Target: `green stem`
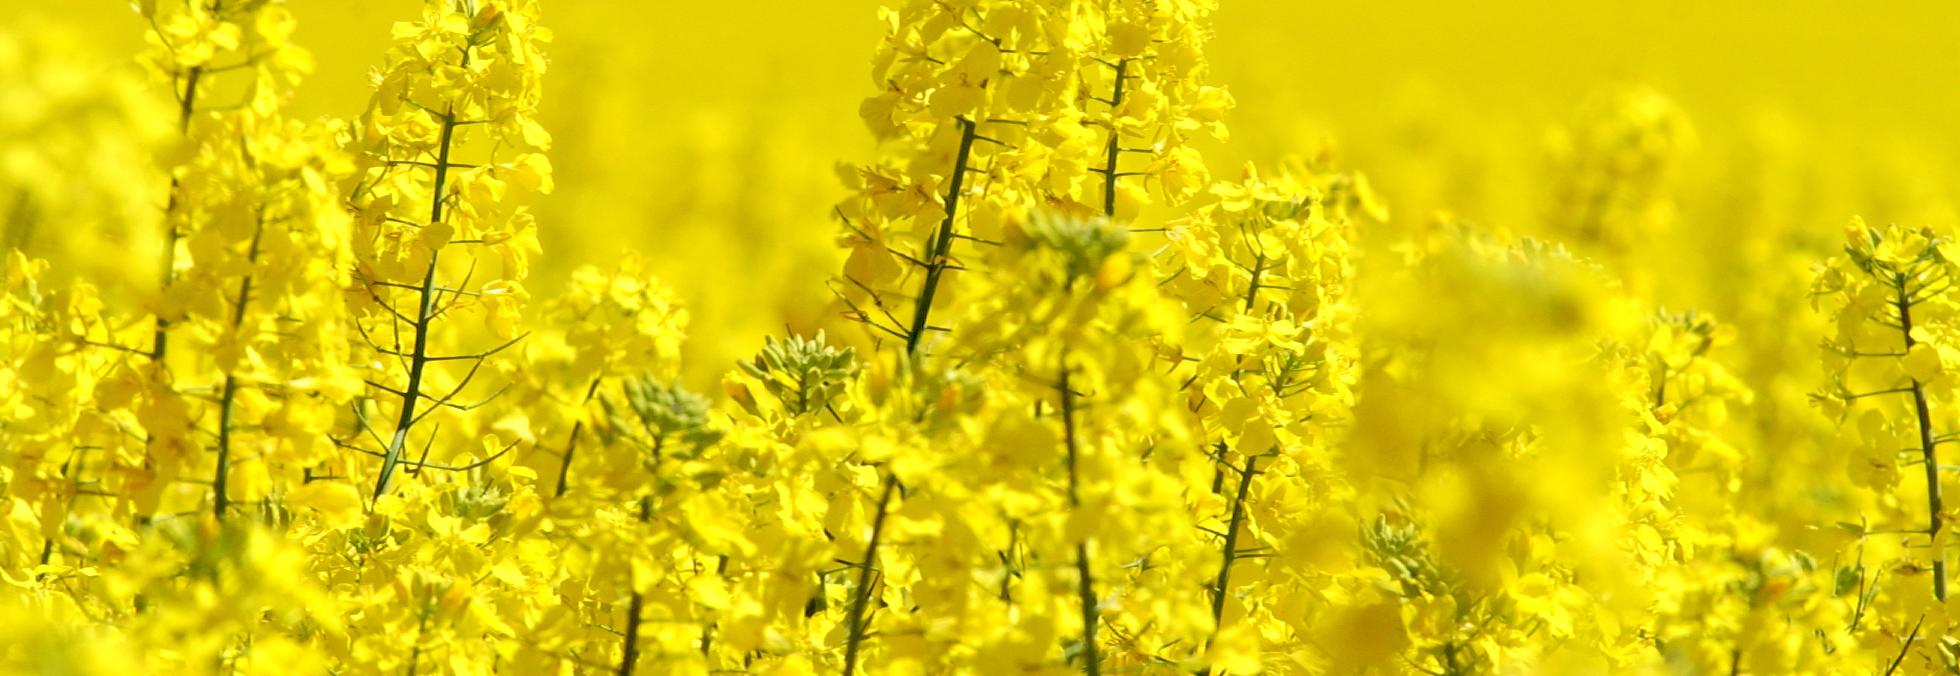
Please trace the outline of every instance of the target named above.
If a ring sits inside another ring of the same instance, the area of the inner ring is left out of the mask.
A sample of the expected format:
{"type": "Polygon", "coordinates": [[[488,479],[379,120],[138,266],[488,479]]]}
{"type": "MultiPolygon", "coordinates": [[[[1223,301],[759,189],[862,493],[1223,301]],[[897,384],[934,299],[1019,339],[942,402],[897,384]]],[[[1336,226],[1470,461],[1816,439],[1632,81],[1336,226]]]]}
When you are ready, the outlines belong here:
{"type": "MultiPolygon", "coordinates": [[[[976,123],[968,119],[958,118],[961,135],[945,197],[944,215],[939,227],[927,244],[930,253],[926,265],[926,275],[914,307],[911,326],[905,337],[907,355],[915,354],[930,326],[929,319],[942,277],[948,265],[955,234],[954,226],[974,143],[978,136],[976,123]]],[[[847,617],[847,633],[845,676],[853,674],[866,632],[867,614],[876,559],[890,500],[898,486],[896,476],[887,473],[884,478],[870,536],[860,565],[858,582],[847,617]]]]}
{"type": "Polygon", "coordinates": [[[218,440],[217,459],[213,485],[214,496],[213,515],[222,521],[229,507],[228,480],[230,465],[230,447],[235,397],[238,384],[235,374],[227,374],[224,380],[220,410],[220,426],[218,440]]]}
{"type": "Polygon", "coordinates": [[[1224,440],[1215,443],[1214,449],[1219,460],[1214,466],[1214,476],[1209,490],[1214,494],[1222,494],[1224,483],[1225,470],[1226,464],[1224,460],[1228,447],[1224,440]]]}
{"type": "MultiPolygon", "coordinates": [[[[428,361],[427,350],[436,275],[440,250],[433,250],[419,291],[418,315],[415,324],[407,385],[403,390],[403,399],[394,434],[385,453],[374,493],[376,499],[386,494],[415,420],[415,410],[419,402],[421,381],[428,361]]],[[[440,223],[443,215],[444,193],[456,122],[453,107],[444,113],[433,186],[430,225],[440,223]]]]}
{"type": "MultiPolygon", "coordinates": [[[[1100,661],[1097,643],[1097,603],[1086,538],[1076,543],[1076,567],[1078,575],[1077,591],[1083,629],[1084,674],[1096,676],[1100,674],[1100,661]]],[[[1060,406],[1063,419],[1068,481],[1068,499],[1071,509],[1080,507],[1078,462],[1079,454],[1075,421],[1075,408],[1074,395],[1070,382],[1070,374],[1064,357],[1060,383],[1060,406]]]]}
{"type": "MultiPolygon", "coordinates": [[[[630,676],[634,671],[638,657],[637,637],[641,627],[644,602],[643,596],[636,588],[630,596],[626,629],[623,634],[623,654],[617,672],[620,676],[630,676]]],[[[643,525],[650,520],[651,506],[651,497],[642,497],[640,504],[640,521],[643,525]]]]}
{"type": "Polygon", "coordinates": [[[1106,149],[1106,161],[1103,173],[1105,194],[1104,207],[1105,216],[1111,218],[1115,215],[1117,171],[1121,149],[1119,144],[1120,138],[1117,121],[1118,110],[1124,98],[1128,59],[1118,61],[1115,67],[1115,82],[1110,104],[1111,111],[1109,137],[1106,149]]]}
{"type": "MultiPolygon", "coordinates": [[[[1214,622],[1214,635],[1222,626],[1223,609],[1227,595],[1231,569],[1236,560],[1238,552],[1237,539],[1245,519],[1245,508],[1250,485],[1258,470],[1256,466],[1259,456],[1248,456],[1245,467],[1240,471],[1240,479],[1235,495],[1223,545],[1223,559],[1213,587],[1211,611],[1214,622]]],[[[1200,673],[1209,674],[1211,669],[1207,667],[1200,673]]]]}
{"type": "Polygon", "coordinates": [[[1902,643],[1900,651],[1884,673],[1884,676],[1890,676],[1896,672],[1909,652],[1911,645],[1916,639],[1924,620],[1924,613],[1918,619],[1908,636],[1902,643]]]}
{"type": "MultiPolygon", "coordinates": [[[[567,440],[566,447],[561,460],[561,472],[557,482],[554,497],[562,497],[568,490],[568,477],[572,464],[577,441],[582,430],[583,420],[576,421],[567,440]]],[[[601,382],[601,378],[595,377],[589,386],[582,403],[587,406],[594,396],[601,382]]]]}
{"type": "Polygon", "coordinates": [[[1249,313],[1254,309],[1258,292],[1261,288],[1262,276],[1266,262],[1263,253],[1257,253],[1255,257],[1255,263],[1250,272],[1250,283],[1244,299],[1244,311],[1249,313]]]}
{"type": "Polygon", "coordinates": [[[1093,582],[1086,539],[1077,543],[1076,567],[1078,574],[1078,596],[1082,621],[1084,627],[1083,642],[1084,673],[1090,676],[1098,676],[1100,672],[1100,659],[1097,644],[1097,625],[1096,602],[1093,589],[1093,582]]]}
{"type": "MultiPolygon", "coordinates": [[[[1929,518],[1928,534],[1937,545],[1942,528],[1942,500],[1935,440],[1928,401],[1922,383],[1916,379],[1911,379],[1911,386],[1927,490],[1929,518]]],[[[1903,279],[1897,279],[1896,283],[1899,318],[1906,353],[1910,353],[1917,343],[1912,335],[1911,304],[1907,298],[1903,279]]],[[[1933,550],[1933,586],[1936,600],[1945,601],[1947,594],[1946,556],[1943,549],[1937,546],[1933,550]]]]}
{"type": "Polygon", "coordinates": [[[953,228],[973,143],[977,138],[975,122],[962,118],[957,121],[961,129],[961,138],[945,199],[945,214],[940,226],[929,243],[931,254],[927,261],[927,271],[923,286],[915,304],[912,326],[906,336],[906,354],[915,353],[929,326],[928,321],[940,280],[948,264],[954,235],[953,228]]]}
{"type": "MultiPolygon", "coordinates": [[[[711,621],[704,626],[701,642],[701,652],[704,658],[712,659],[710,655],[712,649],[714,634],[717,624],[711,621]]],[[[715,574],[719,577],[725,577],[729,559],[727,555],[719,555],[715,574]]]]}
{"type": "MultiPolygon", "coordinates": [[[[956,120],[962,132],[945,199],[944,218],[928,245],[930,252],[925,280],[915,303],[911,328],[906,335],[906,354],[915,354],[929,327],[929,318],[941,279],[948,264],[955,235],[954,225],[974,142],[977,137],[976,122],[962,118],[956,120]]],[[[875,564],[890,500],[897,487],[897,478],[887,472],[884,478],[870,536],[860,565],[858,582],[847,617],[847,633],[845,676],[853,674],[866,632],[866,613],[870,598],[875,564]]]]}
{"type": "MultiPolygon", "coordinates": [[[[214,515],[222,521],[229,507],[228,483],[231,460],[231,446],[238,378],[236,372],[228,372],[225,377],[220,404],[220,418],[217,451],[217,464],[213,481],[214,491],[214,515]]],[[[242,327],[250,297],[254,278],[251,267],[256,265],[259,258],[264,227],[263,214],[261,214],[251,241],[247,258],[248,268],[241,281],[234,308],[232,327],[234,334],[242,327]]]]}
{"type": "MultiPolygon", "coordinates": [[[[181,180],[173,175],[171,182],[165,213],[166,240],[163,249],[163,256],[159,294],[165,294],[174,280],[175,250],[179,236],[173,219],[181,200],[181,180]]],[[[178,125],[181,135],[188,135],[188,129],[195,110],[195,102],[204,70],[202,66],[195,66],[189,70],[183,93],[179,100],[178,125]]],[[[169,320],[160,314],[155,321],[151,354],[154,361],[162,362],[167,357],[169,320]]]]}
{"type": "Polygon", "coordinates": [[[419,622],[411,653],[410,659],[404,669],[404,676],[413,676],[417,669],[423,648],[423,640],[427,628],[429,613],[425,609],[420,615],[419,622]]]}
{"type": "Polygon", "coordinates": [[[849,676],[853,675],[866,630],[866,614],[872,589],[875,567],[875,557],[878,550],[885,521],[889,511],[889,503],[897,488],[896,476],[886,473],[873,521],[871,534],[867,543],[864,558],[860,563],[858,584],[853,596],[847,617],[847,630],[846,659],[843,675],[849,676]]]}

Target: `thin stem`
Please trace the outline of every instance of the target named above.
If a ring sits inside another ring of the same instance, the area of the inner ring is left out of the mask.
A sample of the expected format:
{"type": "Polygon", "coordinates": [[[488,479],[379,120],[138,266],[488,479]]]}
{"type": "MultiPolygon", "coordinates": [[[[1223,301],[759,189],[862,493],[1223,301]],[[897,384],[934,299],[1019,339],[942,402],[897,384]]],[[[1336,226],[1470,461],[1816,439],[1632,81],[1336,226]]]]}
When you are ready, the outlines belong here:
{"type": "Polygon", "coordinates": [[[1255,262],[1250,272],[1250,282],[1244,300],[1244,311],[1249,313],[1254,309],[1258,292],[1261,288],[1261,279],[1265,266],[1266,261],[1263,252],[1255,254],[1255,262]]]}
{"type": "MultiPolygon", "coordinates": [[[[630,676],[634,671],[638,657],[637,638],[642,620],[644,597],[636,588],[630,597],[626,630],[623,635],[623,653],[617,672],[621,676],[630,676]]],[[[644,524],[650,520],[651,506],[651,497],[641,497],[639,520],[644,524]]]]}
{"type": "Polygon", "coordinates": [[[1900,651],[1884,673],[1886,676],[1890,676],[1899,668],[1910,649],[1911,644],[1915,641],[1924,619],[1923,613],[1916,622],[1908,637],[1902,643],[1900,651]]]}
{"type": "MultiPolygon", "coordinates": [[[[235,410],[235,399],[239,383],[236,372],[226,373],[220,403],[220,414],[216,469],[213,481],[214,499],[213,514],[222,521],[229,506],[228,485],[231,456],[230,452],[235,410]]],[[[240,284],[236,299],[232,321],[232,329],[235,334],[242,326],[249,302],[254,277],[250,267],[258,261],[264,228],[263,215],[261,214],[249,247],[247,258],[248,268],[240,284]]]]}
{"type": "Polygon", "coordinates": [[[922,338],[927,333],[929,316],[941,277],[947,267],[953,241],[953,228],[973,143],[976,137],[975,122],[962,118],[957,120],[961,130],[961,138],[945,199],[945,215],[939,228],[929,244],[932,249],[922,290],[915,303],[911,329],[906,335],[906,354],[915,353],[922,338]]]}
{"type": "MultiPolygon", "coordinates": [[[[165,214],[166,239],[163,249],[161,277],[159,294],[167,293],[169,287],[174,281],[175,249],[179,236],[173,219],[181,200],[181,179],[172,176],[165,214]]],[[[194,66],[189,70],[182,95],[179,99],[178,124],[180,135],[187,136],[190,123],[195,111],[195,103],[200,82],[204,73],[203,66],[194,66]]],[[[156,318],[151,353],[153,360],[161,362],[167,357],[169,320],[160,314],[156,318]]]]}
{"type": "MultiPolygon", "coordinates": [[[[583,422],[582,418],[574,424],[567,441],[565,450],[562,455],[561,466],[561,472],[557,482],[554,497],[561,497],[568,491],[568,480],[577,441],[582,430],[583,422]]],[[[581,405],[588,405],[598,390],[601,379],[595,377],[589,386],[581,405]]]]}
{"type": "MultiPolygon", "coordinates": [[[[704,626],[701,642],[701,654],[707,659],[712,660],[711,654],[715,630],[717,626],[715,622],[711,621],[704,626]]],[[[719,555],[715,573],[717,577],[724,577],[728,566],[728,555],[719,555]]]]}
{"type": "MultiPolygon", "coordinates": [[[[1933,586],[1936,599],[1944,601],[1947,595],[1946,557],[1943,549],[1937,546],[1942,526],[1942,500],[1937,457],[1937,442],[1932,426],[1930,410],[1922,383],[1912,378],[1911,387],[1927,485],[1929,520],[1928,532],[1936,545],[1933,552],[1933,586]]],[[[1912,326],[1911,305],[1905,302],[1905,286],[1901,283],[1896,286],[1900,301],[1897,305],[1905,350],[1909,354],[1916,344],[1911,332],[1912,326]]]]}
{"type": "MultiPolygon", "coordinates": [[[[1084,673],[1093,676],[1100,675],[1100,660],[1097,647],[1097,604],[1086,538],[1076,543],[1076,567],[1078,575],[1077,592],[1083,626],[1083,643],[1084,673]]],[[[1068,499],[1071,509],[1080,507],[1078,462],[1079,454],[1075,422],[1075,408],[1074,393],[1070,383],[1070,374],[1064,357],[1060,383],[1060,405],[1064,429],[1068,482],[1068,499]]]]}
{"type": "Polygon", "coordinates": [[[859,564],[859,574],[858,585],[853,595],[847,618],[847,628],[846,659],[843,674],[849,676],[853,674],[866,630],[866,610],[871,596],[875,567],[875,559],[881,539],[883,527],[889,511],[889,504],[898,484],[895,475],[887,473],[881,490],[863,560],[859,564]]]}
{"type": "Polygon", "coordinates": [[[1223,490],[1225,469],[1224,457],[1228,447],[1224,441],[1218,441],[1214,447],[1214,456],[1218,461],[1214,466],[1214,475],[1210,490],[1214,494],[1221,494],[1223,490]]]}
{"type": "MultiPolygon", "coordinates": [[[[418,314],[414,327],[413,347],[410,356],[408,380],[394,435],[384,455],[374,494],[377,499],[387,493],[409,433],[417,418],[415,412],[421,394],[420,387],[425,368],[430,360],[427,353],[432,305],[440,249],[432,251],[419,293],[418,314]]],[[[455,127],[454,111],[450,110],[444,116],[439,145],[437,166],[433,185],[430,224],[442,221],[446,180],[455,127]]]]}
{"type": "Polygon", "coordinates": [[[235,374],[226,374],[220,410],[220,424],[217,461],[213,483],[214,500],[213,509],[214,516],[221,520],[225,517],[229,505],[228,488],[228,479],[230,467],[230,446],[234,409],[234,401],[238,383],[235,374]]]}
{"type": "MultiPolygon", "coordinates": [[[[1246,518],[1246,504],[1250,486],[1258,471],[1256,465],[1260,456],[1248,456],[1237,488],[1228,525],[1224,535],[1223,550],[1224,556],[1213,589],[1211,611],[1214,622],[1214,633],[1222,627],[1222,616],[1232,567],[1238,557],[1238,536],[1246,518]]],[[[1211,670],[1208,665],[1201,673],[1209,674],[1211,670]]]]}
{"type": "Polygon", "coordinates": [[[1114,218],[1116,203],[1116,182],[1119,176],[1117,169],[1121,149],[1119,145],[1120,135],[1117,122],[1118,111],[1124,99],[1128,60],[1124,59],[1115,63],[1115,81],[1113,94],[1108,102],[1110,106],[1110,124],[1104,171],[1100,172],[1104,179],[1104,215],[1109,218],[1114,218]]]}
{"type": "Polygon", "coordinates": [[[1084,629],[1083,642],[1084,673],[1090,676],[1100,676],[1099,652],[1096,642],[1097,627],[1096,604],[1086,539],[1077,543],[1076,567],[1078,574],[1078,596],[1084,629]]]}
{"type": "Polygon", "coordinates": [[[1656,381],[1653,410],[1657,411],[1665,406],[1667,386],[1669,379],[1669,369],[1664,357],[1660,362],[1656,377],[1656,381]]]}

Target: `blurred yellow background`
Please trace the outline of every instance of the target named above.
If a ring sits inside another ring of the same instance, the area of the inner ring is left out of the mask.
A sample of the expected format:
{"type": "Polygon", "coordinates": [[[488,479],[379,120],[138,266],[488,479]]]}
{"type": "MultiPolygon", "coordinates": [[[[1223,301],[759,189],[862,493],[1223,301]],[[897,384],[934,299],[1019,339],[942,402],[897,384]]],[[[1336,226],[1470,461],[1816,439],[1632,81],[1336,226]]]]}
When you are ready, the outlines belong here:
{"type": "MultiPolygon", "coordinates": [[[[1960,157],[1960,3],[1801,1],[1592,3],[1540,0],[1481,2],[1223,0],[1211,53],[1215,78],[1238,97],[1230,142],[1209,154],[1214,173],[1229,177],[1240,162],[1316,153],[1333,142],[1343,163],[1368,174],[1393,207],[1396,227],[1408,227],[1445,208],[1466,219],[1529,233],[1555,197],[1551,149],[1591,96],[1624,85],[1645,85],[1673,100],[1694,127],[1670,184],[1685,229],[1720,231],[1743,210],[1801,238],[1827,243],[1852,212],[1876,221],[1952,221],[1953,158],[1960,157]]],[[[828,208],[841,194],[834,164],[871,156],[871,140],[856,119],[857,102],[872,89],[866,62],[880,33],[876,0],[728,0],[715,2],[562,0],[545,5],[545,22],[557,32],[543,118],[554,134],[559,191],[540,206],[547,258],[533,292],[548,294],[576,263],[608,264],[624,249],[639,249],[693,309],[691,380],[707,380],[786,325],[802,331],[824,323],[825,280],[836,265],[828,208]]],[[[365,103],[367,72],[386,45],[391,23],[417,13],[415,0],[292,0],[301,42],[315,52],[319,67],[297,98],[298,114],[352,116],[365,103]]],[[[136,53],[144,28],[125,2],[0,3],[0,21],[27,31],[53,26],[80,34],[106,63],[136,53]]]]}

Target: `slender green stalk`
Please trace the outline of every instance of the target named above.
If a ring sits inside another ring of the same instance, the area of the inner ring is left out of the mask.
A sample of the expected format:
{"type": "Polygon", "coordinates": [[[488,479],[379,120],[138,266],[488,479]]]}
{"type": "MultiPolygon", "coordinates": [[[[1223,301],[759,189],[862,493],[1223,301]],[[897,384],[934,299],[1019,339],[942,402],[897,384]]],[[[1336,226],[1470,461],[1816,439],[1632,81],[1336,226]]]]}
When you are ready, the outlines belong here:
{"type": "Polygon", "coordinates": [[[1884,672],[1884,676],[1890,676],[1896,672],[1909,652],[1911,645],[1916,639],[1924,620],[1924,613],[1918,619],[1907,638],[1903,641],[1899,653],[1884,672]]]}
{"type": "Polygon", "coordinates": [[[223,520],[229,507],[228,480],[231,461],[230,451],[232,426],[235,406],[235,397],[238,386],[236,374],[227,374],[223,384],[220,407],[220,422],[216,466],[213,479],[213,490],[214,494],[213,513],[216,518],[223,520]]]}
{"type": "Polygon", "coordinates": [[[1250,312],[1254,309],[1257,298],[1257,293],[1261,290],[1262,276],[1266,268],[1266,260],[1262,251],[1255,255],[1255,262],[1250,271],[1250,282],[1244,300],[1244,312],[1250,312]]]}
{"type": "Polygon", "coordinates": [[[416,672],[423,649],[423,641],[427,628],[429,616],[428,611],[424,610],[420,615],[419,621],[409,661],[404,670],[405,676],[413,676],[416,672]]]}
{"type": "MultiPolygon", "coordinates": [[[[578,420],[574,425],[567,440],[566,447],[561,458],[561,472],[557,482],[554,497],[562,497],[568,490],[568,480],[576,446],[579,436],[582,432],[583,420],[578,420]]],[[[582,404],[588,405],[597,392],[602,379],[595,377],[589,386],[582,404]]]]}
{"type": "MultiPolygon", "coordinates": [[[[71,449],[70,453],[60,469],[60,478],[69,479],[72,469],[77,465],[82,451],[78,449],[71,449]]],[[[54,543],[52,538],[44,538],[44,543],[39,560],[39,564],[44,565],[48,564],[54,551],[54,543]]],[[[71,489],[79,489],[79,478],[71,480],[71,489]]],[[[72,494],[71,492],[71,506],[72,504],[72,494]]]]}
{"type": "Polygon", "coordinates": [[[637,638],[642,620],[644,599],[642,594],[636,591],[631,595],[628,611],[628,621],[623,636],[623,654],[617,672],[620,676],[630,676],[634,671],[638,657],[637,638]]]}
{"type": "Polygon", "coordinates": [[[897,488],[896,477],[888,472],[884,479],[874,517],[871,533],[866,546],[865,557],[859,564],[858,584],[853,596],[847,617],[847,628],[846,659],[843,673],[847,676],[853,674],[866,630],[867,621],[866,614],[874,580],[875,558],[880,542],[885,521],[889,511],[889,503],[897,488]]]}
{"type": "MultiPolygon", "coordinates": [[[[214,491],[214,515],[221,520],[225,517],[229,504],[228,483],[231,460],[231,446],[236,396],[239,385],[237,373],[226,373],[221,396],[219,432],[217,448],[217,465],[213,481],[214,491]]],[[[250,244],[248,256],[248,270],[241,281],[235,301],[232,328],[235,333],[243,325],[254,279],[250,266],[255,265],[259,257],[264,227],[262,214],[250,244]]]]}
{"type": "MultiPolygon", "coordinates": [[[[1214,621],[1215,632],[1222,627],[1223,610],[1228,591],[1230,573],[1239,553],[1237,541],[1246,517],[1246,504],[1250,486],[1258,471],[1257,466],[1258,456],[1248,456],[1244,467],[1239,471],[1240,479],[1233,502],[1223,544],[1223,559],[1212,590],[1211,614],[1214,621]]],[[[1208,674],[1212,671],[1208,667],[1200,673],[1208,674]]]]}
{"type": "MultiPolygon", "coordinates": [[[[626,629],[623,633],[623,653],[617,672],[620,676],[630,676],[634,671],[638,657],[639,650],[637,640],[642,621],[644,597],[636,588],[630,596],[626,629]]],[[[650,520],[651,506],[651,497],[642,497],[640,505],[640,522],[644,524],[650,520]]]]}
{"type": "MultiPolygon", "coordinates": [[[[1076,545],[1077,592],[1083,626],[1083,643],[1084,673],[1093,676],[1100,675],[1100,659],[1097,644],[1097,605],[1086,537],[1076,545]]],[[[1068,499],[1071,509],[1080,507],[1078,462],[1079,454],[1075,421],[1075,402],[1065,358],[1060,381],[1060,406],[1063,419],[1068,481],[1068,499]]]]}
{"type": "MultiPolygon", "coordinates": [[[[1914,403],[1927,491],[1929,522],[1928,533],[1937,544],[1942,528],[1942,501],[1936,445],[1928,402],[1922,383],[1916,379],[1911,379],[1911,391],[1914,403]]],[[[1917,343],[1912,335],[1912,304],[1906,292],[1905,280],[1902,276],[1894,279],[1897,296],[1895,304],[1898,310],[1900,325],[1906,353],[1910,353],[1917,343]]],[[[1933,585],[1935,598],[1943,602],[1947,595],[1946,555],[1943,549],[1936,546],[1933,552],[1933,585]]]]}
{"type": "MultiPolygon", "coordinates": [[[[175,214],[181,198],[181,180],[173,175],[171,182],[165,213],[166,239],[164,247],[159,294],[166,293],[174,280],[175,250],[180,235],[171,219],[175,214]]],[[[205,73],[205,66],[192,66],[187,73],[183,92],[179,98],[178,125],[180,135],[187,136],[191,120],[194,114],[199,87],[205,73]]],[[[163,362],[167,356],[169,320],[161,315],[156,317],[151,354],[154,361],[163,362]]],[[[222,13],[223,0],[213,0],[210,8],[213,15],[222,13]]]]}
{"type": "Polygon", "coordinates": [[[923,286],[915,304],[912,326],[906,336],[906,354],[915,353],[929,327],[928,321],[940,279],[948,265],[955,234],[953,229],[973,144],[977,136],[975,122],[962,118],[957,121],[961,129],[961,138],[945,199],[945,215],[939,228],[929,243],[931,254],[927,261],[927,271],[923,286]]]}
{"type": "MultiPolygon", "coordinates": [[[[703,633],[701,641],[701,652],[704,658],[709,658],[711,653],[715,630],[717,626],[715,622],[709,622],[703,629],[703,633]]],[[[715,574],[719,577],[725,577],[729,559],[727,555],[719,555],[715,574]]]]}
{"type": "MultiPolygon", "coordinates": [[[[402,392],[403,400],[394,434],[386,450],[374,493],[375,499],[385,495],[398,465],[410,431],[417,419],[415,412],[421,395],[420,388],[426,366],[430,360],[428,354],[428,336],[432,321],[431,315],[440,250],[433,250],[420,288],[417,318],[414,327],[413,347],[411,352],[407,385],[402,392]]],[[[430,224],[440,223],[443,215],[444,193],[456,125],[453,108],[444,112],[432,193],[430,224]]]]}
{"type": "Polygon", "coordinates": [[[1116,199],[1116,183],[1119,176],[1118,170],[1120,151],[1120,135],[1116,121],[1117,115],[1125,95],[1128,60],[1124,59],[1115,64],[1115,81],[1113,94],[1109,102],[1111,110],[1109,134],[1106,150],[1106,160],[1102,173],[1104,180],[1104,212],[1106,217],[1114,218],[1116,199]]]}
{"type": "Polygon", "coordinates": [[[1098,676],[1100,672],[1100,660],[1097,642],[1097,605],[1093,589],[1093,580],[1086,540],[1077,543],[1076,564],[1078,575],[1078,594],[1081,616],[1084,627],[1083,644],[1084,673],[1090,676],[1098,676]]]}
{"type": "MultiPolygon", "coordinates": [[[[1097,643],[1097,601],[1086,538],[1076,545],[1077,591],[1083,630],[1084,673],[1093,676],[1100,675],[1100,658],[1097,643]]],[[[1116,117],[1125,93],[1128,60],[1121,60],[1115,66],[1115,86],[1110,100],[1111,114],[1105,164],[1101,172],[1104,180],[1104,217],[1113,218],[1115,213],[1119,160],[1122,149],[1116,117]]],[[[1078,451],[1074,421],[1074,396],[1065,359],[1060,382],[1060,394],[1067,455],[1068,495],[1071,508],[1079,507],[1078,451]]]]}
{"type": "MultiPolygon", "coordinates": [[[[977,138],[976,123],[960,117],[961,137],[945,198],[944,218],[927,246],[931,252],[926,265],[926,275],[914,308],[912,324],[906,335],[906,354],[911,355],[916,353],[926,332],[930,330],[929,319],[940,280],[948,264],[955,235],[954,226],[973,144],[977,138]]],[[[879,546],[891,498],[898,488],[897,478],[887,471],[882,482],[871,533],[862,559],[859,564],[859,578],[846,619],[848,629],[844,675],[853,675],[867,630],[867,612],[879,546]]]]}
{"type": "MultiPolygon", "coordinates": [[[[174,281],[174,271],[176,246],[180,236],[173,220],[181,200],[181,180],[173,175],[171,182],[165,213],[166,238],[162,253],[161,279],[158,293],[165,293],[174,281]]],[[[196,66],[189,70],[183,92],[179,100],[178,126],[181,134],[187,135],[191,119],[195,111],[195,103],[200,82],[204,74],[203,66],[196,66]]],[[[162,362],[167,357],[169,320],[160,314],[155,318],[151,355],[154,361],[162,362]]]]}
{"type": "Polygon", "coordinates": [[[1659,363],[1657,370],[1657,380],[1652,408],[1657,411],[1665,405],[1669,372],[1665,359],[1656,359],[1659,363]]]}

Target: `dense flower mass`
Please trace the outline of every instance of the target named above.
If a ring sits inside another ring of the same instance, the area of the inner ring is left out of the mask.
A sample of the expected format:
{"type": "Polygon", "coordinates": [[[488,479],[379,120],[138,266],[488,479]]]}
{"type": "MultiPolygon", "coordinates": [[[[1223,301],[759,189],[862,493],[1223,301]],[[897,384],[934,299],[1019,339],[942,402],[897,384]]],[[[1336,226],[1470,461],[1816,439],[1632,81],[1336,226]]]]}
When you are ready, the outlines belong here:
{"type": "MultiPolygon", "coordinates": [[[[1386,673],[1960,673],[1952,558],[1956,368],[1960,361],[1960,248],[1949,224],[1851,225],[1827,248],[1782,243],[1787,226],[1736,200],[1734,229],[1691,227],[1680,165],[1701,139],[1682,108],[1651,88],[1612,88],[1553,133],[1542,220],[1495,226],[1448,214],[1392,214],[1373,183],[1322,148],[1285,162],[1216,167],[1233,101],[1207,63],[1218,0],[901,0],[881,12],[861,118],[876,152],[838,166],[844,197],[828,209],[840,266],[805,282],[831,294],[735,364],[686,364],[692,308],[630,251],[589,263],[545,253],[547,195],[599,177],[554,173],[545,76],[554,38],[539,0],[431,0],[390,30],[363,109],[329,117],[296,114],[296,88],[316,68],[281,0],[142,0],[140,67],[90,74],[60,56],[79,38],[0,27],[0,212],[6,252],[0,321],[0,666],[39,673],[1386,673]],[[1694,256],[1732,248],[1732,270],[1694,256]]],[[[798,228],[825,227],[822,207],[788,212],[798,228]]],[[[740,285],[752,271],[717,270],[698,285],[740,285]]]]}

